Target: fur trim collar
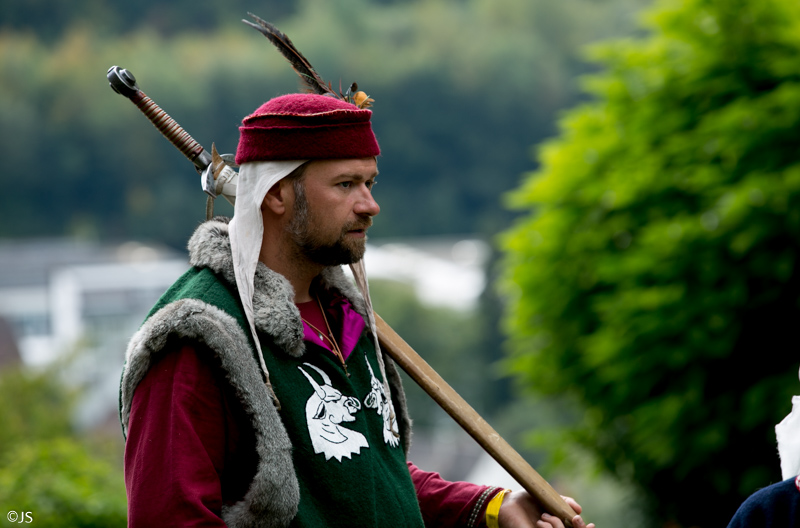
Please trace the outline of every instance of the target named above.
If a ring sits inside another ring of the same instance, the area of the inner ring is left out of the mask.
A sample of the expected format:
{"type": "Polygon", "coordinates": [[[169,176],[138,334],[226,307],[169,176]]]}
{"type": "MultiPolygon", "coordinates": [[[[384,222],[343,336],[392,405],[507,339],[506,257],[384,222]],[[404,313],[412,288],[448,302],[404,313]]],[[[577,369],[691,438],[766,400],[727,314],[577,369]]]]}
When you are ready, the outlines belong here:
{"type": "Polygon", "coordinates": [[[250,418],[256,437],[256,450],[259,460],[255,476],[243,500],[233,505],[223,505],[222,516],[227,526],[263,527],[268,528],[287,526],[297,513],[299,501],[299,488],[292,461],[292,446],[277,410],[274,406],[260,375],[247,338],[233,318],[218,308],[194,299],[183,299],[167,305],[147,320],[129,342],[120,390],[120,415],[124,435],[127,435],[134,390],[164,348],[170,335],[204,342],[216,357],[250,418]]]}
{"type": "MultiPolygon", "coordinates": [[[[258,330],[271,336],[275,344],[292,356],[299,357],[304,354],[303,327],[299,311],[294,303],[294,290],[287,279],[259,262],[254,279],[254,322],[258,330]]],[[[201,225],[189,240],[188,247],[191,265],[209,268],[235,288],[235,279],[228,227],[229,219],[224,217],[216,217],[201,225]]],[[[324,269],[320,276],[320,285],[327,291],[334,290],[347,298],[359,314],[364,318],[368,325],[366,305],[362,296],[355,286],[345,275],[340,265],[324,269]]]]}

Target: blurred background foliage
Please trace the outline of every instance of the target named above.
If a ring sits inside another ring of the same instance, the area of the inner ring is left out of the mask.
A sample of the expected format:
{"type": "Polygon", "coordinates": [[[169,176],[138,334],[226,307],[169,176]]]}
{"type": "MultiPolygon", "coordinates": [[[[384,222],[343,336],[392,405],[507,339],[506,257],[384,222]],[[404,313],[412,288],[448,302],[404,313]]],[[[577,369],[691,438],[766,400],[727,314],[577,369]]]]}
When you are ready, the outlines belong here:
{"type": "Polygon", "coordinates": [[[109,67],[117,64],[135,73],[140,87],[208,149],[214,142],[220,152],[235,152],[240,120],[272,96],[298,90],[297,76],[263,36],[240,22],[249,10],[280,25],[326,79],[348,86],[354,80],[376,100],[374,126],[383,149],[380,185],[375,191],[382,204],[382,219],[374,228],[375,236],[410,236],[447,233],[492,235],[505,226],[513,215],[502,207],[498,197],[515,186],[519,174],[532,168],[530,147],[554,132],[555,113],[581,98],[574,78],[588,68],[580,53],[583,45],[599,38],[632,31],[634,14],[643,0],[568,0],[561,2],[518,0],[431,1],[401,2],[369,0],[278,2],[143,2],[127,5],[100,0],[75,2],[24,2],[13,0],[0,7],[0,128],[5,158],[25,176],[15,179],[15,192],[0,196],[0,206],[13,221],[0,226],[0,236],[13,237],[60,234],[101,239],[150,238],[182,248],[195,225],[203,218],[204,199],[191,166],[158,134],[132,104],[110,90],[104,76],[109,67]]]}
{"type": "MultiPolygon", "coordinates": [[[[790,0],[670,0],[650,9],[648,0],[383,0],[143,1],[139,2],[11,0],[0,4],[0,133],[7,191],[0,196],[2,238],[61,236],[101,241],[148,240],[181,249],[205,212],[196,172],[127,100],[111,91],[103,75],[114,64],[134,72],[142,89],[206,147],[233,153],[241,119],[270,97],[298,89],[296,75],[261,35],[239,22],[249,10],[277,24],[333,85],[355,81],[375,99],[373,124],[383,150],[376,196],[383,210],[372,231],[376,238],[466,234],[491,239],[502,232],[503,265],[489,267],[490,281],[503,274],[502,298],[490,287],[476,310],[456,311],[422,306],[406,286],[385,282],[374,285],[377,310],[460,392],[537,465],[549,458],[544,476],[609,472],[642,497],[649,516],[642,526],[716,526],[725,523],[746,495],[780,478],[772,428],[790,409],[790,395],[798,393],[796,347],[789,332],[800,308],[796,266],[800,173],[794,150],[800,108],[798,7],[790,0]],[[509,373],[531,394],[523,400],[513,396],[509,373]],[[636,24],[641,9],[647,8],[646,25],[636,24]],[[501,368],[506,333],[512,338],[501,368]]],[[[0,505],[55,504],[76,519],[57,525],[108,526],[125,523],[119,448],[75,430],[68,418],[71,395],[51,373],[39,378],[23,369],[0,379],[0,505]]],[[[612,488],[585,480],[558,486],[593,501],[590,520],[601,521],[603,505],[619,514],[620,495],[597,495],[612,488]]],[[[408,393],[418,428],[436,427],[438,410],[412,385],[408,393]]],[[[230,215],[230,207],[219,202],[218,212],[230,215]]]]}
{"type": "Polygon", "coordinates": [[[529,214],[504,236],[507,292],[514,299],[507,315],[514,346],[508,369],[522,375],[523,385],[574,401],[585,413],[562,435],[594,453],[602,465],[644,490],[653,518],[676,521],[683,526],[724,525],[747,494],[780,479],[773,428],[791,409],[791,396],[798,393],[798,348],[794,325],[800,318],[800,286],[797,257],[800,249],[800,160],[797,153],[800,118],[800,4],[781,0],[688,0],[665,3],[647,15],[651,36],[595,46],[591,55],[604,67],[584,83],[593,100],[564,114],[558,136],[539,148],[540,166],[511,197],[512,204],[529,214]]]}
{"type": "Polygon", "coordinates": [[[126,499],[119,442],[101,433],[81,434],[75,429],[70,419],[77,390],[61,382],[59,370],[65,363],[59,362],[48,369],[35,373],[18,365],[4,368],[0,374],[0,455],[0,504],[3,509],[1,521],[5,526],[7,511],[16,511],[20,515],[18,523],[46,526],[66,526],[86,528],[124,527],[126,523],[126,499]],[[25,511],[30,514],[31,522],[24,515],[25,511]]]}

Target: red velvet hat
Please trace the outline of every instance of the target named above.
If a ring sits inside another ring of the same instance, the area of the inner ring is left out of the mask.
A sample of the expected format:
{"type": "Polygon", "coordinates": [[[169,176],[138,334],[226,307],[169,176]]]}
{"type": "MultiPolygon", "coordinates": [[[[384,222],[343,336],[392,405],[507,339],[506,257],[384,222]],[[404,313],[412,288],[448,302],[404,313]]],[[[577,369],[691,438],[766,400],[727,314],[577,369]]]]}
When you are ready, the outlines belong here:
{"type": "Polygon", "coordinates": [[[277,97],[265,103],[252,114],[245,118],[240,129],[240,138],[236,155],[236,164],[257,161],[360,158],[376,156],[381,152],[370,124],[371,111],[334,97],[304,93],[299,93],[277,97]]]}

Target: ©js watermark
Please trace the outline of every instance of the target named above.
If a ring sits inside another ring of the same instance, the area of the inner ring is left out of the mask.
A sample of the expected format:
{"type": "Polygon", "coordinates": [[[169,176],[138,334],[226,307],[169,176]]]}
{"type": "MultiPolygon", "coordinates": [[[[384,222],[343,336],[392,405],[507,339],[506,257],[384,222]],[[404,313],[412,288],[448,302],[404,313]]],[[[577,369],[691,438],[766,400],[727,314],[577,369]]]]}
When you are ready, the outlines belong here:
{"type": "Polygon", "coordinates": [[[25,512],[9,511],[7,515],[7,520],[10,522],[19,524],[24,523],[32,523],[34,519],[33,518],[33,512],[25,512]]]}

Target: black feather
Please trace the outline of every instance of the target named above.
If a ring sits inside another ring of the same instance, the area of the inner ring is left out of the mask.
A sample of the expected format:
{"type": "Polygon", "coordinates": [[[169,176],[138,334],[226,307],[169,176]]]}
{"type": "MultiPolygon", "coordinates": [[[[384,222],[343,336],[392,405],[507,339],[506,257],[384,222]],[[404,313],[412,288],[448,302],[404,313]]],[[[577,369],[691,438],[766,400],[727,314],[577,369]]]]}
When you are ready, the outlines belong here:
{"type": "Polygon", "coordinates": [[[275,26],[270,23],[251,13],[247,13],[256,23],[245,20],[243,22],[253,27],[263,34],[280,52],[289,62],[293,68],[299,75],[303,84],[309,92],[324,95],[329,95],[338,96],[332,88],[330,83],[326,83],[316,72],[306,58],[299,52],[287,35],[278,30],[275,26]]]}

